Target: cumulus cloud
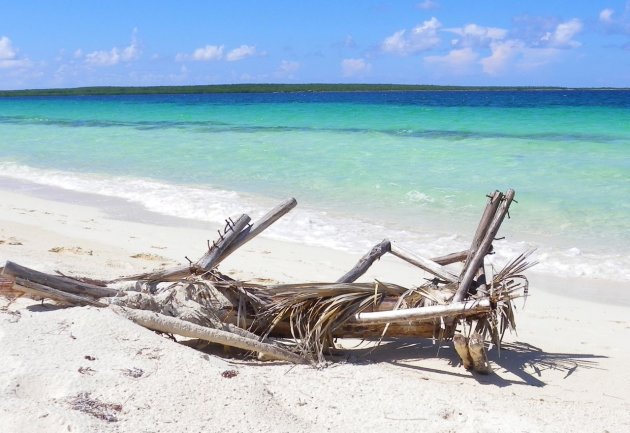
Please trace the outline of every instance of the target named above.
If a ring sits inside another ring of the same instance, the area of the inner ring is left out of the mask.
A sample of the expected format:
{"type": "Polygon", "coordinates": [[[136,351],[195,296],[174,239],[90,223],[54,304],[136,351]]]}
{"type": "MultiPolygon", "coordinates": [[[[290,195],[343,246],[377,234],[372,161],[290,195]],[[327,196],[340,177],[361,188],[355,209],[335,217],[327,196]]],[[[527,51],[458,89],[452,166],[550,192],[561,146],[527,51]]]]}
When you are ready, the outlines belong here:
{"type": "Polygon", "coordinates": [[[613,22],[613,18],[614,10],[609,8],[607,8],[600,11],[599,16],[599,21],[606,24],[611,23],[613,22]]]}
{"type": "Polygon", "coordinates": [[[207,45],[204,47],[198,48],[193,52],[191,56],[192,60],[201,61],[221,60],[223,57],[224,46],[211,45],[207,45]]]}
{"type": "MultiPolygon", "coordinates": [[[[121,63],[133,61],[139,57],[140,51],[136,34],[137,30],[134,29],[130,45],[122,48],[116,47],[109,50],[100,50],[91,52],[85,55],[85,62],[90,65],[95,66],[112,66],[121,63]]],[[[81,55],[82,51],[78,49],[75,53],[81,55]]]]}
{"type": "Polygon", "coordinates": [[[454,28],[446,29],[444,30],[455,34],[459,36],[459,38],[453,40],[451,45],[458,47],[487,47],[491,43],[495,41],[504,39],[507,35],[507,30],[501,28],[491,27],[485,27],[472,23],[459,28],[454,28]]]}
{"type": "MultiPolygon", "coordinates": [[[[600,11],[598,20],[603,30],[610,34],[619,34],[630,35],[630,2],[628,0],[625,11],[617,15],[613,9],[607,8],[600,11]]],[[[626,48],[627,44],[623,47],[626,48]]]]}
{"type": "Polygon", "coordinates": [[[424,0],[416,5],[417,8],[420,9],[426,10],[435,9],[439,7],[439,5],[436,1],[428,0],[424,0]]]}
{"type": "Polygon", "coordinates": [[[349,77],[359,75],[369,71],[371,69],[371,65],[365,62],[365,60],[360,58],[350,58],[344,59],[341,63],[342,73],[344,77],[349,77]]]}
{"type": "Polygon", "coordinates": [[[579,33],[580,33],[583,27],[581,20],[575,18],[566,22],[559,23],[553,31],[545,33],[540,39],[541,45],[558,48],[574,48],[579,47],[581,43],[572,39],[579,33]]]}
{"type": "Polygon", "coordinates": [[[470,70],[471,67],[476,64],[479,57],[479,54],[474,51],[471,47],[467,47],[459,49],[454,49],[444,56],[428,56],[423,60],[428,64],[443,68],[447,68],[451,73],[458,74],[462,74],[470,70]]]}
{"type": "Polygon", "coordinates": [[[14,48],[11,40],[6,36],[2,36],[0,39],[0,68],[4,68],[6,69],[13,68],[26,67],[30,65],[30,61],[25,58],[20,58],[18,55],[18,50],[14,48]]]}
{"type": "Polygon", "coordinates": [[[497,75],[504,71],[511,62],[521,54],[525,48],[525,44],[521,41],[517,40],[508,40],[504,41],[494,42],[490,45],[491,50],[491,54],[480,61],[484,72],[491,75],[497,75]]]}
{"type": "Polygon", "coordinates": [[[241,45],[241,46],[232,50],[228,53],[226,57],[227,61],[236,61],[244,59],[248,57],[254,56],[256,53],[256,46],[241,45]]]}
{"type": "Polygon", "coordinates": [[[438,34],[441,24],[434,16],[430,19],[423,22],[410,30],[404,29],[396,32],[384,40],[381,45],[381,50],[386,53],[390,53],[405,56],[434,48],[441,42],[438,34]]]}

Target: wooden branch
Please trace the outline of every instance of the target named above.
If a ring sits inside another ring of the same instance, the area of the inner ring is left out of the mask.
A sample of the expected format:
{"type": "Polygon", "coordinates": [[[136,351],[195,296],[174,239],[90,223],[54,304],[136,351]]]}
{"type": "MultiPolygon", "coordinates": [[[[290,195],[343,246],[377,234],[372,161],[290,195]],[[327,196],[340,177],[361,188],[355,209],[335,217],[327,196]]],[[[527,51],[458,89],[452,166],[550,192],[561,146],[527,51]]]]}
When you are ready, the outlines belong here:
{"type": "Polygon", "coordinates": [[[459,277],[444,268],[439,264],[431,260],[414,254],[396,245],[392,245],[390,252],[394,255],[434,275],[447,282],[457,282],[459,277]]]}
{"type": "Polygon", "coordinates": [[[144,327],[157,331],[184,336],[184,337],[195,338],[215,343],[239,348],[250,351],[258,352],[283,360],[297,364],[305,364],[309,362],[306,359],[287,350],[282,348],[221,330],[209,328],[156,313],[139,310],[127,309],[117,306],[110,306],[111,309],[118,314],[144,327]]]}
{"type": "Polygon", "coordinates": [[[391,242],[387,239],[385,239],[380,243],[374,246],[367,254],[362,257],[352,269],[336,281],[338,283],[352,283],[367,271],[372,264],[383,255],[391,250],[391,242]]]}
{"type": "MultiPolygon", "coordinates": [[[[466,259],[467,263],[472,258],[486,234],[489,226],[495,217],[497,210],[503,198],[503,194],[497,190],[490,196],[481,218],[473,239],[469,253],[466,259]]],[[[461,276],[463,276],[464,272],[463,270],[461,276]]]]}
{"type": "Polygon", "coordinates": [[[276,221],[293,209],[297,204],[296,198],[290,198],[281,203],[266,214],[255,223],[241,231],[236,238],[223,252],[217,259],[215,262],[215,266],[217,265],[243,245],[258,235],[276,221]]]}
{"type": "Polygon", "coordinates": [[[18,287],[17,290],[24,292],[27,297],[37,300],[42,299],[49,299],[69,305],[76,305],[80,306],[89,305],[99,307],[106,307],[107,305],[89,298],[65,292],[40,284],[17,277],[16,277],[15,282],[18,287]]]}
{"type": "Polygon", "coordinates": [[[515,194],[514,190],[509,189],[506,193],[490,225],[486,231],[485,235],[479,246],[472,257],[467,262],[458,289],[453,298],[452,303],[460,302],[465,298],[467,294],[473,279],[479,268],[483,263],[484,258],[490,249],[492,243],[508,211],[515,194]]]}
{"type": "Polygon", "coordinates": [[[490,312],[492,308],[489,299],[483,299],[479,300],[472,300],[464,302],[453,303],[446,305],[438,305],[415,308],[403,309],[388,311],[366,312],[358,313],[348,322],[364,324],[382,324],[411,321],[423,321],[435,319],[441,317],[450,317],[448,318],[465,317],[490,312]]]}
{"type": "Polygon", "coordinates": [[[66,277],[62,277],[41,272],[22,266],[10,261],[7,261],[3,270],[3,274],[40,284],[60,291],[81,296],[90,296],[96,298],[117,296],[120,292],[117,290],[82,282],[66,277]]]}
{"type": "Polygon", "coordinates": [[[233,225],[226,227],[226,231],[219,241],[212,246],[207,253],[198,260],[195,265],[204,270],[209,271],[216,266],[216,262],[218,259],[249,223],[250,218],[247,214],[242,214],[233,225]]]}
{"type": "Polygon", "coordinates": [[[216,261],[219,257],[231,243],[235,241],[237,235],[246,227],[250,220],[249,216],[242,214],[233,225],[231,230],[216,243],[194,264],[173,267],[168,269],[133,275],[113,280],[113,282],[122,281],[137,280],[160,281],[164,282],[181,280],[187,277],[196,270],[208,271],[218,264],[216,261]]]}
{"type": "Polygon", "coordinates": [[[470,250],[460,251],[442,256],[431,258],[432,261],[442,266],[454,263],[461,262],[465,261],[468,256],[470,250]]]}

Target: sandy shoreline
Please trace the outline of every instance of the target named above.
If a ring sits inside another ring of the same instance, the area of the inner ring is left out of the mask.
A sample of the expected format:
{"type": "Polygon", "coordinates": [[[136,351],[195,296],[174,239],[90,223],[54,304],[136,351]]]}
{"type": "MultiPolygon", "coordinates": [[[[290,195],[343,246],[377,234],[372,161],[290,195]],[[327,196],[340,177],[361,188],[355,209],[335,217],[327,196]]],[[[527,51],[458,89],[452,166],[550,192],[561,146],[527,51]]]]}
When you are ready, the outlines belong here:
{"type": "MultiPolygon", "coordinates": [[[[489,353],[497,374],[487,377],[473,377],[458,365],[454,351],[447,345],[439,349],[429,341],[389,341],[369,355],[364,348],[351,352],[349,360],[320,371],[304,367],[239,362],[195,351],[133,325],[107,311],[90,308],[56,309],[21,300],[0,312],[0,393],[0,432],[60,431],[137,431],[141,432],[246,431],[479,431],[630,431],[630,351],[625,343],[630,336],[630,291],[627,283],[548,278],[532,274],[531,291],[524,310],[518,301],[518,335],[509,335],[499,358],[495,348],[489,353]],[[85,392],[122,407],[113,423],[73,410],[67,399],[85,392]],[[220,376],[225,370],[236,370],[239,374],[230,380],[220,376]],[[130,375],[134,368],[143,371],[142,377],[130,375]]],[[[196,259],[217,227],[165,218],[150,224],[153,214],[122,207],[110,216],[98,207],[111,207],[112,201],[83,202],[89,205],[74,205],[60,197],[50,200],[16,186],[0,191],[0,261],[9,260],[44,271],[60,271],[99,278],[111,278],[182,262],[185,256],[196,259]]],[[[220,266],[222,271],[240,279],[288,282],[337,279],[357,261],[357,256],[332,250],[259,238],[243,247],[220,266]]],[[[392,258],[384,258],[364,277],[368,282],[374,278],[406,285],[416,284],[424,275],[392,258]]]]}

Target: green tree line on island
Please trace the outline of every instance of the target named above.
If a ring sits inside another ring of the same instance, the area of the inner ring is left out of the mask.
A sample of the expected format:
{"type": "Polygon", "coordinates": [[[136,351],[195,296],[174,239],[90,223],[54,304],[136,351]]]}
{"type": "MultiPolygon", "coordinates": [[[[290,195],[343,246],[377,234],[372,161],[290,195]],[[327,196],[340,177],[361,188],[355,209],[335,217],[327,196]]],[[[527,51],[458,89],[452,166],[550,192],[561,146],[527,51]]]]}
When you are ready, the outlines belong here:
{"type": "Polygon", "coordinates": [[[220,85],[161,86],[134,87],[112,86],[44,89],[0,90],[0,97],[47,96],[86,96],[109,95],[139,95],[162,94],[200,94],[223,93],[267,93],[282,92],[287,93],[294,92],[384,92],[407,91],[514,91],[551,90],[572,90],[571,88],[559,87],[533,87],[521,86],[517,87],[501,86],[449,86],[427,85],[381,84],[222,84],[220,85]]]}

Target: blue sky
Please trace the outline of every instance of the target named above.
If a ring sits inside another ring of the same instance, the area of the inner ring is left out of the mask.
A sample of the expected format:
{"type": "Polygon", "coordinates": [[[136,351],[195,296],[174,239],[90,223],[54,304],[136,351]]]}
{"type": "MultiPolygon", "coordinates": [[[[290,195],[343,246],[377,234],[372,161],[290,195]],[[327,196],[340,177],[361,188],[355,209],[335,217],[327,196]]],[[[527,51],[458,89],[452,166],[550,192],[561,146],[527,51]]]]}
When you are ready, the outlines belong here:
{"type": "Polygon", "coordinates": [[[67,87],[102,85],[171,85],[239,83],[390,83],[417,84],[607,86],[630,87],[630,0],[519,0],[416,0],[258,1],[234,0],[230,1],[164,0],[54,1],[0,0],[0,89],[67,87]]]}

